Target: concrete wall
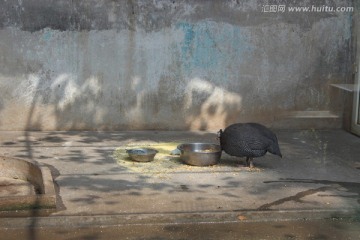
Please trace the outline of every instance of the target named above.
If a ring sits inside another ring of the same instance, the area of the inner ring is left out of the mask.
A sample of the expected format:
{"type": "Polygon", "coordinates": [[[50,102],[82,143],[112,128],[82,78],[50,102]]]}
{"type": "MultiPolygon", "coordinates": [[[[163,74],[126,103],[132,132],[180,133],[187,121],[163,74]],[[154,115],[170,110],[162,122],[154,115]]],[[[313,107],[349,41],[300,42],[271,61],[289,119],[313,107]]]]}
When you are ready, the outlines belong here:
{"type": "MultiPolygon", "coordinates": [[[[0,2],[0,130],[103,130],[168,129],[214,130],[234,122],[255,121],[272,126],[286,113],[294,111],[326,111],[332,108],[329,83],[348,83],[352,81],[352,13],[331,13],[327,12],[307,13],[274,13],[264,12],[269,1],[236,1],[132,0],[124,1],[102,0],[5,0],[0,2]]],[[[320,1],[313,1],[316,6],[326,5],[333,7],[352,6],[350,1],[344,0],[320,1]]],[[[286,6],[311,6],[308,0],[294,1],[279,1],[286,6]]]]}

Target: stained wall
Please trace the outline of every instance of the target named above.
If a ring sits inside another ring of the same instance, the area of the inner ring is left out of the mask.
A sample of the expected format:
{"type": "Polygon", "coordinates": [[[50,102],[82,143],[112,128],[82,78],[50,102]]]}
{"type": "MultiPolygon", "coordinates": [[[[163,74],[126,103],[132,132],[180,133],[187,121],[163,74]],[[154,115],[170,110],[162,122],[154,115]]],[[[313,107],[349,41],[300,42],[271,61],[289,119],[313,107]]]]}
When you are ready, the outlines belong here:
{"type": "MultiPolygon", "coordinates": [[[[285,11],[271,12],[269,1],[211,1],[162,0],[157,1],[137,0],[120,1],[104,0],[38,0],[14,1],[6,0],[0,2],[0,130],[214,130],[235,122],[257,121],[269,126],[275,125],[288,112],[305,111],[309,112],[328,111],[335,105],[339,106],[338,100],[331,99],[331,83],[352,83],[352,61],[353,57],[352,38],[352,12],[328,12],[324,11],[308,12],[290,12],[289,7],[314,6],[307,1],[281,1],[280,5],[285,6],[285,11]]],[[[352,7],[351,1],[335,0],[331,1],[316,1],[316,6],[343,7],[352,7]]]]}

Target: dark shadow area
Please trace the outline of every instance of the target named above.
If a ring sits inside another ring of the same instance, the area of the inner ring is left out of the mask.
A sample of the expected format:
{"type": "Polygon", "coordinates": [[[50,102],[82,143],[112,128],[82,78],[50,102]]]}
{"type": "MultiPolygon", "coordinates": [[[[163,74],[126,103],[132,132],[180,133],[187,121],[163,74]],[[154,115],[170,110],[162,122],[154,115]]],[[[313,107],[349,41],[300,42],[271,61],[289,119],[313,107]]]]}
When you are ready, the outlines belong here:
{"type": "MultiPolygon", "coordinates": [[[[144,3],[140,4],[136,1],[125,1],[114,4],[109,0],[104,2],[99,6],[97,0],[67,2],[38,0],[36,2],[32,1],[16,4],[11,4],[5,1],[3,8],[0,15],[1,23],[0,27],[5,27],[18,26],[25,31],[29,31],[33,32],[48,28],[61,31],[105,30],[115,28],[119,30],[129,26],[127,16],[121,16],[122,9],[127,9],[127,15],[139,15],[141,20],[146,17],[147,21],[143,21],[137,20],[137,24],[148,31],[154,31],[171,26],[174,22],[172,16],[181,17],[181,13],[186,12],[186,1],[179,2],[173,1],[164,2],[161,6],[144,3]],[[106,17],[102,12],[110,11],[111,9],[121,17],[114,19],[106,17]],[[158,19],[160,14],[163,19],[158,19]],[[94,4],[98,7],[93,8],[94,4]],[[150,9],[145,12],[144,9],[150,9]]],[[[215,21],[221,21],[246,27],[272,22],[274,22],[279,18],[283,21],[290,24],[298,24],[305,29],[309,29],[312,25],[324,18],[333,17],[333,13],[322,11],[310,16],[304,12],[297,12],[298,17],[294,18],[292,13],[284,12],[277,18],[270,12],[266,12],[268,5],[257,4],[255,8],[245,8],[251,13],[247,17],[239,14],[239,7],[244,7],[245,3],[237,1],[229,5],[210,1],[204,3],[201,8],[187,17],[191,20],[202,20],[211,17],[215,21]],[[211,15],[208,14],[214,9],[219,9],[211,15]]],[[[322,6],[327,2],[321,1],[317,6],[322,6]]],[[[299,7],[295,3],[288,6],[299,7]]]]}
{"type": "MultiPolygon", "coordinates": [[[[42,164],[50,169],[53,179],[55,189],[56,197],[56,211],[63,210],[67,209],[66,208],[62,200],[60,193],[60,189],[59,185],[56,180],[60,175],[60,172],[54,166],[44,163],[42,163],[42,164]]],[[[38,161],[41,162],[41,161],[42,160],[38,161]]]]}

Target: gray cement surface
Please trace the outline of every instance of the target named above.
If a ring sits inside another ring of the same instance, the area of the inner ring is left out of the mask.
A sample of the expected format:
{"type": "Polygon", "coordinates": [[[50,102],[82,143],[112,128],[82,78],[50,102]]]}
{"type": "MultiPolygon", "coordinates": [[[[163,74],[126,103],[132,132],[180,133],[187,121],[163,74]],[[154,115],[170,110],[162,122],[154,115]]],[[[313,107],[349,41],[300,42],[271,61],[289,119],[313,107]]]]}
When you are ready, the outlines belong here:
{"type": "Polygon", "coordinates": [[[295,131],[282,130],[277,132],[283,159],[269,154],[254,161],[256,168],[252,170],[245,167],[244,159],[240,159],[223,154],[219,164],[211,167],[191,167],[171,158],[175,167],[164,169],[155,162],[143,163],[134,163],[127,161],[118,161],[114,156],[114,150],[133,144],[146,144],[155,146],[161,142],[217,142],[216,133],[208,132],[8,132],[4,131],[0,133],[0,155],[30,159],[51,168],[57,191],[57,209],[53,211],[32,210],[28,212],[2,213],[0,220],[0,229],[25,229],[34,227],[45,228],[63,228],[72,227],[87,228],[95,226],[112,226],[162,224],[230,224],[308,219],[312,220],[330,218],[347,218],[360,220],[360,138],[340,130],[318,131],[313,130],[295,131]],[[151,168],[152,164],[159,168],[151,168]]]}

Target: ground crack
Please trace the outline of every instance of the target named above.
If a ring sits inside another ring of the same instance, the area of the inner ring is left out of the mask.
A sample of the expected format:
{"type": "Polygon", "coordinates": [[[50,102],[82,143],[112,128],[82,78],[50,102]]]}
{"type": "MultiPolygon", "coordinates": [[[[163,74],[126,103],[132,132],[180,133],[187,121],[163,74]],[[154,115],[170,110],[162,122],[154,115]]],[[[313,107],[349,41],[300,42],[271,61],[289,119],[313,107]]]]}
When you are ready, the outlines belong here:
{"type": "Polygon", "coordinates": [[[271,207],[282,204],[286,202],[292,201],[301,202],[301,199],[309,195],[316,194],[314,193],[323,192],[332,189],[331,187],[326,186],[324,187],[317,188],[315,189],[311,189],[304,191],[300,192],[295,195],[280,199],[270,203],[265,204],[256,209],[259,210],[269,210],[271,207]]]}

